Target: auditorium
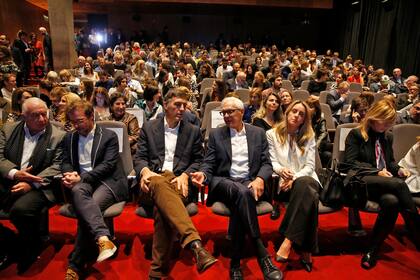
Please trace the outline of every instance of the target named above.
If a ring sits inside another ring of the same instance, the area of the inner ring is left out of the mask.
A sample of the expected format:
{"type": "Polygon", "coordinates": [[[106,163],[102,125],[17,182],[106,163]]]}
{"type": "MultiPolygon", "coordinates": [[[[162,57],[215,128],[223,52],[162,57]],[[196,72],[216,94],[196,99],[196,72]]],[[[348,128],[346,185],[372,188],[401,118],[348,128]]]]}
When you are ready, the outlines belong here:
{"type": "Polygon", "coordinates": [[[420,279],[420,66],[420,2],[415,0],[88,0],[0,0],[0,279],[76,280],[81,279],[229,279],[233,280],[252,279],[277,280],[286,279],[420,279]]]}

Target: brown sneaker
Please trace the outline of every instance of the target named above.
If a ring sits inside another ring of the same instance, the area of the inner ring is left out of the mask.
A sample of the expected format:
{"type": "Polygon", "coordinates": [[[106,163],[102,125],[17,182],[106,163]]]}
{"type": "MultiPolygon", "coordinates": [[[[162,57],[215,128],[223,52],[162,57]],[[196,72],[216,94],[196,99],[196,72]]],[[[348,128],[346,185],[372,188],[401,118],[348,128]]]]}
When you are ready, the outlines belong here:
{"type": "Polygon", "coordinates": [[[101,262],[113,256],[117,249],[117,248],[112,241],[106,240],[108,241],[98,241],[99,253],[97,260],[97,262],[101,262]]]}
{"type": "Polygon", "coordinates": [[[70,267],[68,268],[67,269],[65,277],[65,280],[79,280],[79,276],[78,273],[71,268],[70,267]]]}
{"type": "Polygon", "coordinates": [[[202,246],[201,242],[196,241],[192,244],[191,248],[193,252],[194,257],[196,261],[196,264],[198,272],[201,273],[203,272],[216,262],[217,262],[217,259],[215,258],[203,247],[202,246]]]}

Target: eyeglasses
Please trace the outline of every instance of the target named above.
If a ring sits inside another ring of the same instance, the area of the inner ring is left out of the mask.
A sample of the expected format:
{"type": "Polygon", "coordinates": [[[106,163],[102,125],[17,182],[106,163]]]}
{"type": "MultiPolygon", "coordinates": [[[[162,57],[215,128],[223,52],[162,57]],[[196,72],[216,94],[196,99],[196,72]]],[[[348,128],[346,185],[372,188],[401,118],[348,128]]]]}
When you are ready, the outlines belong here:
{"type": "Polygon", "coordinates": [[[218,113],[222,116],[228,115],[229,116],[230,116],[236,111],[239,109],[229,109],[227,110],[223,110],[218,113]]]}

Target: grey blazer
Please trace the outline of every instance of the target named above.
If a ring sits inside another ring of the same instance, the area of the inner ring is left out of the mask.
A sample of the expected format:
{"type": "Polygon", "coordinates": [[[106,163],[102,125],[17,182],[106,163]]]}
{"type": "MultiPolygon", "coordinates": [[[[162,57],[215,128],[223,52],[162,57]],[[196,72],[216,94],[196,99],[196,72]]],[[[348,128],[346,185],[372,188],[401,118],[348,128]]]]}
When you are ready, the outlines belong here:
{"type": "MultiPolygon", "coordinates": [[[[60,165],[62,157],[62,142],[65,132],[50,124],[46,126],[46,132],[40,137],[31,157],[28,165],[33,167],[32,174],[42,177],[44,180],[41,188],[46,196],[51,202],[55,202],[55,198],[52,190],[49,186],[54,176],[61,174],[60,165]]],[[[14,182],[6,178],[11,169],[22,169],[20,167],[22,156],[24,140],[24,121],[12,123],[6,123],[0,133],[0,175],[2,179],[2,184],[7,187],[13,186],[14,182]]]]}

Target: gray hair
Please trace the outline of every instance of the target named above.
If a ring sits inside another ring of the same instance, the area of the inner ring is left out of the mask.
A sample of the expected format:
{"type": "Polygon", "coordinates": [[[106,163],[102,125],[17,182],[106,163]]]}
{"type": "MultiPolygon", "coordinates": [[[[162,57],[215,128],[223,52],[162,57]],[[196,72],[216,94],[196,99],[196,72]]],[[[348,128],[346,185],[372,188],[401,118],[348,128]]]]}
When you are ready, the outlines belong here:
{"type": "Polygon", "coordinates": [[[22,114],[24,114],[24,115],[29,111],[29,107],[32,105],[38,105],[43,107],[48,110],[48,106],[47,105],[44,101],[37,97],[32,97],[25,100],[22,105],[22,114]]]}
{"type": "Polygon", "coordinates": [[[237,109],[244,110],[244,105],[242,101],[238,98],[234,97],[227,97],[223,99],[221,103],[221,107],[223,108],[223,106],[227,103],[231,103],[237,109]]]}

